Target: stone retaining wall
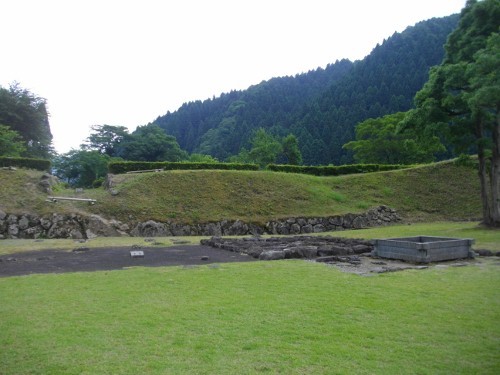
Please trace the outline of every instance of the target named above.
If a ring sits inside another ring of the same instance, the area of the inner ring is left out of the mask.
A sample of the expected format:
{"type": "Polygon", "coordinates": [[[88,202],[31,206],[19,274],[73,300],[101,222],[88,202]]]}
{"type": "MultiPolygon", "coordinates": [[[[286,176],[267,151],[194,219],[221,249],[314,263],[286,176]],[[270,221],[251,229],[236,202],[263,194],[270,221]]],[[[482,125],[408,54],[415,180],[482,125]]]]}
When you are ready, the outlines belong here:
{"type": "Polygon", "coordinates": [[[8,214],[0,210],[0,239],[11,238],[71,238],[75,239],[92,238],[98,236],[139,236],[148,237],[171,236],[188,236],[192,235],[207,236],[215,236],[273,234],[302,234],[380,226],[398,222],[402,220],[394,209],[384,206],[380,206],[364,213],[340,215],[328,217],[305,218],[305,217],[270,221],[264,226],[245,223],[239,220],[225,220],[218,222],[202,224],[187,225],[170,222],[164,222],[148,221],[134,224],[105,219],[97,215],[85,216],[76,214],[68,215],[53,214],[49,216],[41,216],[29,214],[21,215],[8,214]]]}

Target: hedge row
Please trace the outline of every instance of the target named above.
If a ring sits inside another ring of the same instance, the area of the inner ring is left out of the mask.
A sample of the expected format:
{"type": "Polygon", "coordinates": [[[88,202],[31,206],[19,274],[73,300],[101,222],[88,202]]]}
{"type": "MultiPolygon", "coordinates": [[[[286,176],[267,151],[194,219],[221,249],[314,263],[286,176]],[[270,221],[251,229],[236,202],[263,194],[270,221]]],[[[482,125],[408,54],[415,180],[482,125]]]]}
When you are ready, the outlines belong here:
{"type": "Polygon", "coordinates": [[[42,159],[25,158],[13,157],[0,157],[0,167],[17,167],[21,168],[34,169],[44,171],[51,171],[51,164],[50,160],[42,159]]]}
{"type": "Polygon", "coordinates": [[[277,172],[309,174],[319,176],[335,176],[359,173],[364,173],[402,169],[410,167],[409,165],[397,165],[375,164],[359,164],[336,166],[306,166],[284,165],[269,164],[266,169],[277,172]]]}
{"type": "Polygon", "coordinates": [[[141,162],[127,161],[125,162],[112,162],[108,164],[108,172],[114,174],[119,174],[136,171],[142,171],[162,169],[167,170],[258,170],[259,166],[255,164],[224,163],[207,163],[185,162],[141,162]]]}
{"type": "MultiPolygon", "coordinates": [[[[112,162],[108,164],[108,173],[119,174],[136,171],[163,170],[259,170],[258,165],[254,164],[222,163],[206,163],[184,162],[145,162],[126,161],[122,162],[112,162]]],[[[336,166],[302,166],[269,164],[266,169],[271,171],[280,172],[308,174],[319,176],[334,176],[359,173],[364,173],[402,169],[410,167],[409,165],[364,164],[359,164],[336,166]]]]}

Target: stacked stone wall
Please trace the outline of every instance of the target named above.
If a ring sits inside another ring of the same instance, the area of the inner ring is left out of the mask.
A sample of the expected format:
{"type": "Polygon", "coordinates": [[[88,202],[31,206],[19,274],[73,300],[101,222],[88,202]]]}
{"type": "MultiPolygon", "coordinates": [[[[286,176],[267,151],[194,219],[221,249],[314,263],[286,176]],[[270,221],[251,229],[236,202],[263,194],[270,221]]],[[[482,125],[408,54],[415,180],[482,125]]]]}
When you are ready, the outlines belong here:
{"type": "Polygon", "coordinates": [[[386,206],[380,206],[363,213],[339,215],[327,217],[298,217],[270,221],[264,225],[246,223],[240,220],[225,220],[202,224],[181,224],[169,221],[159,222],[151,220],[138,223],[124,223],[114,220],[107,220],[97,215],[86,216],[77,214],[66,215],[54,214],[47,216],[41,216],[30,214],[15,215],[6,213],[0,210],[0,239],[13,238],[62,238],[83,239],[101,236],[136,236],[151,237],[174,236],[216,236],[278,234],[283,235],[316,233],[381,226],[400,222],[401,218],[395,210],[386,206]]]}

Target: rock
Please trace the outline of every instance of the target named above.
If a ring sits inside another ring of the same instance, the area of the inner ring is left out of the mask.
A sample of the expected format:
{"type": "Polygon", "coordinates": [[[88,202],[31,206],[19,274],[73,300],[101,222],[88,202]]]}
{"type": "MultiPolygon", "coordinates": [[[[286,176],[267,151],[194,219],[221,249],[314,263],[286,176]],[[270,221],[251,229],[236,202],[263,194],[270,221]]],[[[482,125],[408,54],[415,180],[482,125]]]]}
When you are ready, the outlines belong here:
{"type": "Polygon", "coordinates": [[[69,233],[69,237],[72,239],[83,239],[84,237],[80,229],[72,229],[69,233]]]}
{"type": "Polygon", "coordinates": [[[276,260],[285,259],[285,253],[282,251],[264,251],[259,255],[259,259],[262,260],[276,260]]]}
{"type": "Polygon", "coordinates": [[[336,256],[324,256],[316,258],[316,262],[328,263],[335,262],[337,258],[336,256]]]}
{"type": "Polygon", "coordinates": [[[4,211],[0,210],[0,220],[4,220],[7,216],[7,215],[4,211]]]}
{"type": "Polygon", "coordinates": [[[240,220],[236,220],[236,221],[229,225],[229,227],[224,228],[223,234],[226,235],[244,235],[248,233],[248,226],[240,220]]]}
{"type": "Polygon", "coordinates": [[[52,193],[52,190],[50,182],[47,180],[43,180],[39,182],[39,186],[40,186],[43,192],[50,194],[52,193]]]}
{"type": "Polygon", "coordinates": [[[346,247],[334,245],[324,245],[318,248],[318,255],[321,256],[344,255],[346,255],[352,253],[351,249],[346,247]]]}
{"type": "Polygon", "coordinates": [[[298,259],[302,258],[302,254],[298,249],[298,248],[293,247],[291,248],[286,248],[283,250],[285,257],[285,259],[298,259]]]}
{"type": "Polygon", "coordinates": [[[353,249],[354,254],[360,254],[370,252],[373,250],[373,246],[371,246],[362,244],[360,245],[356,245],[352,246],[352,251],[353,249]]]}
{"type": "Polygon", "coordinates": [[[316,233],[320,233],[325,231],[325,228],[323,224],[317,224],[313,226],[313,232],[316,233]]]}
{"type": "Polygon", "coordinates": [[[40,224],[42,227],[43,228],[48,230],[52,225],[52,221],[50,219],[46,218],[41,218],[40,220],[40,224]]]}
{"type": "Polygon", "coordinates": [[[28,228],[29,226],[29,220],[26,216],[22,216],[20,220],[18,222],[19,228],[20,230],[24,230],[28,228]]]}
{"type": "Polygon", "coordinates": [[[38,185],[44,193],[52,194],[52,187],[58,183],[58,178],[48,173],[44,173],[41,177],[40,181],[39,181],[38,185]]]}
{"type": "Polygon", "coordinates": [[[300,257],[310,259],[317,257],[318,253],[318,247],[316,246],[299,246],[294,249],[302,256],[300,257]]]}
{"type": "Polygon", "coordinates": [[[33,226],[27,229],[20,232],[20,238],[29,239],[34,239],[40,236],[44,233],[44,229],[41,226],[37,225],[38,226],[33,226]]]}
{"type": "Polygon", "coordinates": [[[313,226],[310,224],[308,224],[302,227],[302,231],[300,232],[305,233],[312,233],[313,231],[313,226]]]}
{"type": "Polygon", "coordinates": [[[493,255],[492,251],[485,249],[478,249],[480,250],[475,250],[475,252],[479,254],[481,256],[490,257],[488,256],[493,256],[493,255]]]}
{"type": "Polygon", "coordinates": [[[132,236],[143,237],[160,237],[172,235],[172,233],[166,229],[165,224],[159,223],[152,220],[143,223],[139,223],[131,232],[132,236]]]}
{"type": "Polygon", "coordinates": [[[11,224],[8,226],[8,230],[7,232],[9,236],[17,237],[17,236],[19,233],[19,226],[16,224],[11,224]]]}
{"type": "Polygon", "coordinates": [[[207,236],[221,236],[222,234],[220,223],[207,223],[202,230],[202,235],[207,236]]]}
{"type": "Polygon", "coordinates": [[[290,232],[288,226],[285,224],[279,224],[277,228],[277,234],[286,235],[290,234],[290,232]]]}
{"type": "Polygon", "coordinates": [[[17,224],[18,220],[17,216],[15,215],[8,215],[8,217],[6,219],[7,223],[10,224],[17,224]]]}
{"type": "Polygon", "coordinates": [[[76,248],[75,248],[71,251],[76,252],[86,252],[90,250],[88,247],[78,247],[76,248]]]}
{"type": "MultiPolygon", "coordinates": [[[[191,235],[191,227],[187,225],[176,224],[172,224],[170,228],[170,231],[167,230],[165,226],[164,227],[163,231],[165,232],[163,233],[170,232],[171,232],[172,235],[177,236],[186,236],[191,235]]],[[[161,235],[157,235],[160,236],[166,236],[167,234],[163,234],[161,235]]]]}
{"type": "Polygon", "coordinates": [[[67,218],[63,217],[55,216],[55,220],[56,220],[47,232],[47,238],[70,238],[77,239],[84,238],[83,229],[83,225],[78,221],[82,218],[76,217],[72,218],[68,217],[67,218]]]}
{"type": "Polygon", "coordinates": [[[339,226],[339,227],[343,225],[343,220],[342,216],[333,216],[335,217],[331,217],[328,219],[330,224],[334,225],[335,226],[339,226]]]}

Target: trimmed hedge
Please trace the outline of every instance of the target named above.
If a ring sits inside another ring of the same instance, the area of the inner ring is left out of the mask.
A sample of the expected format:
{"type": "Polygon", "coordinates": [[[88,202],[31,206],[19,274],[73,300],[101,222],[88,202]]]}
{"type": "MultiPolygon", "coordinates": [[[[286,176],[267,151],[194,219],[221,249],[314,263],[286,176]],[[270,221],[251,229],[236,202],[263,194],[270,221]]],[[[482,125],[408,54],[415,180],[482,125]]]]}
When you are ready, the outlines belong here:
{"type": "Polygon", "coordinates": [[[401,169],[412,167],[409,165],[397,165],[375,164],[359,164],[336,166],[307,166],[285,165],[270,164],[266,167],[269,171],[308,174],[319,176],[335,176],[360,173],[366,173],[401,169]]]}
{"type": "Polygon", "coordinates": [[[120,174],[135,171],[143,171],[160,169],[169,170],[258,170],[259,166],[255,164],[224,163],[207,163],[185,162],[146,162],[126,161],[124,162],[112,162],[108,164],[108,172],[114,174],[120,174]]]}
{"type": "Polygon", "coordinates": [[[42,159],[25,158],[13,157],[0,157],[0,167],[17,167],[22,168],[33,169],[43,171],[51,171],[51,164],[50,160],[42,159]]]}

